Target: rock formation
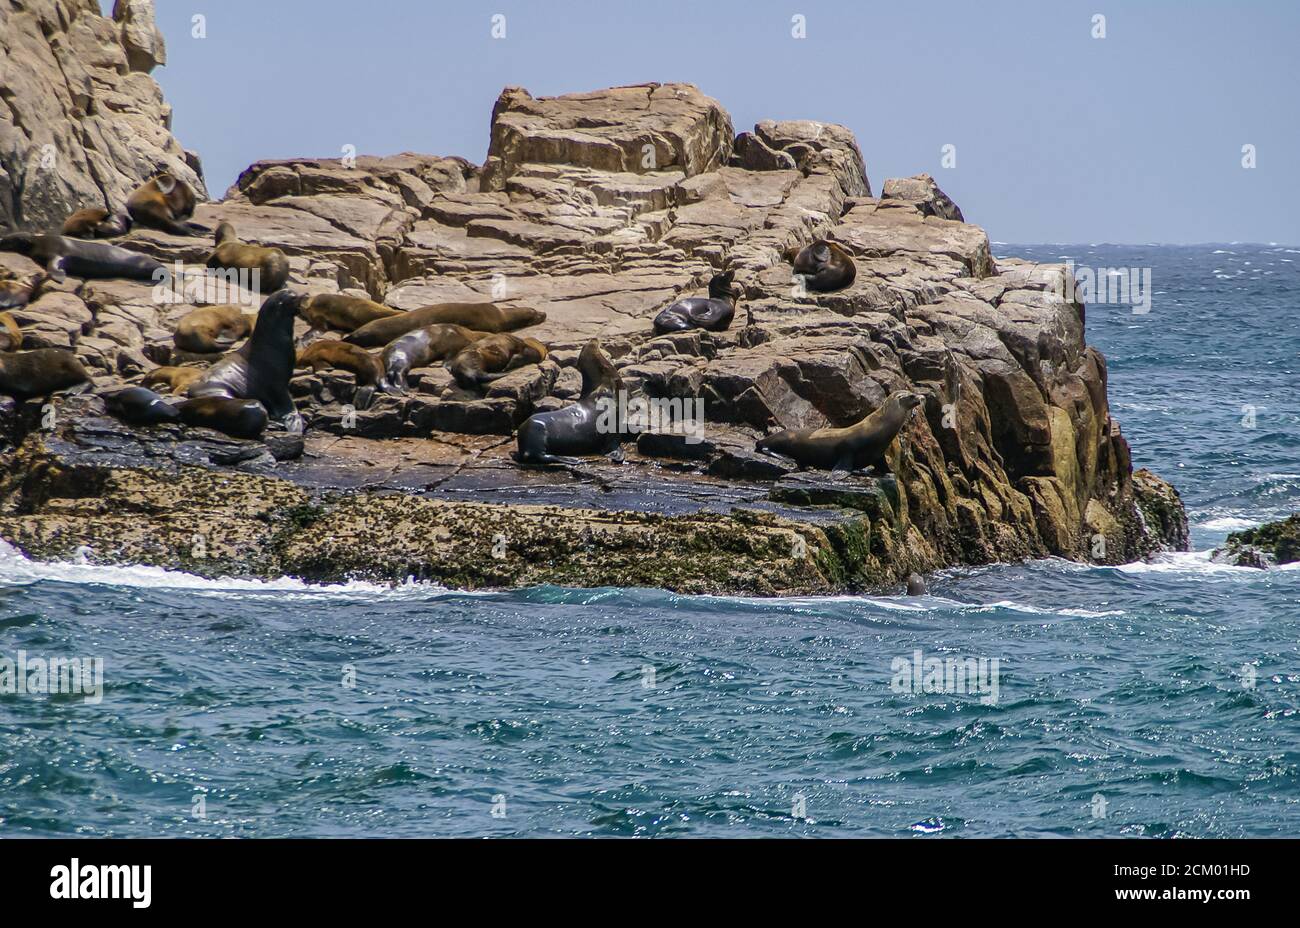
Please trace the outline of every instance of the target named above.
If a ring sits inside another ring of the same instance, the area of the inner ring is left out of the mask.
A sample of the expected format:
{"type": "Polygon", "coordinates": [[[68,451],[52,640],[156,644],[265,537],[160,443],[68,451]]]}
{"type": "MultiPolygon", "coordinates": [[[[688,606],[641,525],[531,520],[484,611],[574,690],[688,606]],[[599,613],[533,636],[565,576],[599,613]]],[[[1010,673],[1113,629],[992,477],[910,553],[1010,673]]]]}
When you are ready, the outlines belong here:
{"type": "Polygon", "coordinates": [[[97,0],[0,0],[0,229],[56,230],[71,211],[94,206],[121,209],[131,190],[164,166],[206,197],[197,156],[185,151],[170,133],[171,111],[150,72],[165,61],[164,40],[154,23],[152,0],[118,0],[111,19],[101,15],[97,0]]]}
{"type": "MultiPolygon", "coordinates": [[[[926,175],[886,183],[875,199],[854,135],[844,127],[804,121],[763,122],[737,137],[722,106],[688,84],[651,84],[541,100],[509,87],[495,104],[487,164],[430,156],[259,162],[244,172],[222,201],[199,206],[196,222],[232,221],[244,241],[283,248],[294,266],[290,285],[315,292],[353,291],[404,310],[449,299],[515,301],[547,311],[547,322],[526,332],[553,347],[548,361],[514,371],[478,395],[460,390],[441,366],[412,372],[412,392],[355,411],[351,374],[303,374],[292,382],[308,431],[246,443],[176,426],[136,431],[104,417],[102,401],[90,395],[58,400],[52,422],[37,403],[0,402],[10,476],[0,490],[0,536],[37,556],[58,557],[88,545],[95,560],[152,562],[213,575],[290,573],[315,579],[425,577],[456,585],[649,584],[696,592],[817,593],[882,586],[916,571],[1050,555],[1116,564],[1179,543],[1177,494],[1152,474],[1134,481],[1128,446],[1108,408],[1105,359],[1084,340],[1083,307],[1063,300],[1065,267],[994,259],[987,240],[926,175]],[[578,394],[577,350],[599,336],[635,396],[704,401],[704,441],[643,433],[620,465],[596,458],[573,472],[520,471],[509,457],[512,430],[534,410],[559,408],[578,394]],[[927,397],[887,455],[891,475],[833,480],[753,451],[767,429],[852,424],[902,387],[927,397]],[[697,294],[720,269],[732,269],[745,294],[731,330],[653,336],[652,317],[676,297],[697,294]],[[856,257],[857,280],[840,293],[805,293],[782,255],[820,236],[832,238],[856,257]]],[[[160,305],[147,284],[67,280],[17,314],[32,344],[71,346],[106,390],[155,365],[178,361],[170,331],[193,300],[160,305]]],[[[197,272],[208,243],[137,230],[121,243],[197,272]]]]}

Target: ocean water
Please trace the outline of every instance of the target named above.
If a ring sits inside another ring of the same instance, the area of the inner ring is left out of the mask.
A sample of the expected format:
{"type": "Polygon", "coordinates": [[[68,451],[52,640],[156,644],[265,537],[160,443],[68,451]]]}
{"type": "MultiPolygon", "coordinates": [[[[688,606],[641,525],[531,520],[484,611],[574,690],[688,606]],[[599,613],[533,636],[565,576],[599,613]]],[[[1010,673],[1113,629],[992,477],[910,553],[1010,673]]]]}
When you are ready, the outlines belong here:
{"type": "Polygon", "coordinates": [[[946,572],[932,579],[930,595],[768,600],[686,597],[657,591],[536,589],[504,594],[456,594],[418,585],[311,587],[298,583],[211,582],[152,569],[33,564],[0,546],[0,656],[103,658],[103,696],[0,694],[0,836],[896,836],[1295,836],[1300,828],[1300,574],[1214,565],[1207,553],[1228,532],[1300,510],[1299,247],[1253,246],[995,246],[996,253],[1094,267],[1151,268],[1151,312],[1135,315],[1127,305],[1090,305],[1087,335],[1109,358],[1111,404],[1134,448],[1134,460],[1176,483],[1190,509],[1194,552],[1112,569],[1052,561],[946,572]],[[971,677],[944,679],[937,691],[910,692],[906,667],[920,659],[973,659],[971,677]]]}

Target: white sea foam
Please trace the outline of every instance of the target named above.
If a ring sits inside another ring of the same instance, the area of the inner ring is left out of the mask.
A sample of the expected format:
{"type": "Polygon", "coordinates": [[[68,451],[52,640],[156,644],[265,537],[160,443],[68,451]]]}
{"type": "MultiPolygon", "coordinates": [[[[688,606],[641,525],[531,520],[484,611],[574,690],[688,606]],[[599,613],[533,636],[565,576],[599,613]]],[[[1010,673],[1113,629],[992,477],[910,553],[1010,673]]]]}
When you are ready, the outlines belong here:
{"type": "Polygon", "coordinates": [[[142,565],[99,565],[78,561],[59,561],[43,562],[30,560],[10,544],[0,538],[0,587],[25,585],[41,581],[167,590],[185,590],[199,595],[274,594],[283,597],[351,596],[362,595],[368,598],[425,598],[449,593],[448,589],[429,582],[409,580],[402,584],[388,585],[363,581],[352,581],[336,584],[312,584],[293,577],[264,580],[227,577],[211,579],[181,571],[142,565]]]}
{"type": "MultiPolygon", "coordinates": [[[[1212,550],[1207,549],[1203,551],[1185,552],[1165,552],[1158,555],[1150,562],[1142,562],[1120,565],[1112,569],[1131,574],[1153,573],[1216,574],[1236,574],[1243,577],[1262,577],[1265,572],[1257,568],[1219,563],[1211,560],[1212,550]]],[[[1283,565],[1272,570],[1288,571],[1300,568],[1300,562],[1283,565]]]]}
{"type": "Polygon", "coordinates": [[[1197,528],[1213,531],[1237,531],[1257,527],[1261,522],[1238,517],[1220,517],[1198,524],[1197,528]]]}

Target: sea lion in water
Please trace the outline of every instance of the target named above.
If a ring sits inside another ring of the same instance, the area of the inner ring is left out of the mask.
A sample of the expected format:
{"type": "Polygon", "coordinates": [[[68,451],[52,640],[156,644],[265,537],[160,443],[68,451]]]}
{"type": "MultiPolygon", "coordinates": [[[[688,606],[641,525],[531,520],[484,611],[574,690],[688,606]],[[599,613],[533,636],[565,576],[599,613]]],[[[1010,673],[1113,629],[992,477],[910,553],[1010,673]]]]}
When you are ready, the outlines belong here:
{"type": "Polygon", "coordinates": [[[793,273],[803,277],[808,290],[826,292],[842,289],[852,284],[856,276],[856,266],[850,254],[836,242],[818,239],[798,252],[793,262],[793,273]]]}
{"type": "Polygon", "coordinates": [[[367,348],[380,347],[415,329],[441,323],[459,325],[472,330],[493,333],[507,332],[542,323],[546,320],[546,314],[531,307],[521,306],[502,306],[489,302],[475,303],[450,303],[434,304],[368,323],[345,337],[345,341],[367,348]]]}
{"type": "Polygon", "coordinates": [[[446,368],[463,388],[473,388],[504,377],[509,371],[522,366],[539,363],[545,359],[548,353],[547,347],[535,339],[518,337],[505,333],[490,335],[464,348],[446,363],[446,368]]]}
{"type": "Polygon", "coordinates": [[[18,350],[21,346],[23,337],[21,329],[11,315],[6,312],[0,312],[0,352],[12,352],[18,350]]]}
{"type": "Polygon", "coordinates": [[[260,402],[250,399],[242,399],[213,395],[188,400],[179,406],[180,419],[188,426],[210,428],[236,438],[256,439],[265,431],[269,421],[267,410],[260,402]]]}
{"type": "Polygon", "coordinates": [[[265,293],[271,293],[283,287],[288,280],[290,269],[287,257],[281,249],[247,244],[237,238],[234,227],[228,222],[221,222],[215,233],[216,247],[205,264],[209,268],[248,270],[256,274],[255,285],[249,288],[265,293]]]}
{"type": "Polygon", "coordinates": [[[173,337],[174,345],[181,350],[201,354],[219,353],[228,350],[236,342],[250,334],[254,326],[254,318],[244,314],[239,306],[227,304],[197,308],[186,314],[179,322],[173,337]]]}
{"type": "Polygon", "coordinates": [[[840,472],[857,470],[872,465],[882,466],[885,451],[906,422],[911,410],[923,402],[922,395],[905,391],[894,391],[882,406],[854,425],[846,428],[827,428],[782,431],[759,440],[755,449],[762,452],[774,452],[794,459],[800,466],[840,472]]]}
{"type": "Polygon", "coordinates": [[[61,230],[63,235],[72,237],[90,239],[115,237],[124,235],[130,230],[131,222],[129,214],[123,213],[115,214],[102,207],[93,207],[76,211],[65,220],[61,230]]]}
{"type": "Polygon", "coordinates": [[[402,315],[402,311],[366,299],[341,294],[330,293],[312,295],[303,306],[302,315],[313,330],[351,332],[375,320],[402,315]]]}
{"type": "Polygon", "coordinates": [[[0,238],[0,250],[20,253],[45,266],[50,277],[61,282],[69,275],[85,279],[118,278],[141,280],[158,280],[158,272],[166,273],[164,266],[152,257],[112,245],[49,234],[15,233],[0,238]]]}
{"type": "Polygon", "coordinates": [[[203,368],[180,366],[161,366],[148,372],[141,381],[142,386],[153,389],[165,385],[171,394],[183,394],[197,380],[205,373],[203,368]]]}
{"type": "Polygon", "coordinates": [[[617,449],[623,437],[616,428],[601,428],[601,424],[610,422],[609,411],[623,385],[621,377],[601,348],[598,340],[592,338],[580,352],[577,365],[583,380],[581,399],[561,409],[534,414],[520,426],[517,436],[517,460],[524,465],[574,465],[581,462],[561,455],[607,454],[617,449]]]}
{"type": "Polygon", "coordinates": [[[290,430],[301,430],[302,421],[295,408],[288,387],[296,359],[293,341],[293,324],[298,311],[306,296],[297,291],[281,290],[269,295],[259,310],[252,335],[237,351],[227,355],[210,367],[186,392],[191,398],[224,397],[228,399],[255,399],[263,405],[270,418],[281,422],[290,430]]]}
{"type": "Polygon", "coordinates": [[[66,349],[42,348],[32,350],[0,354],[0,395],[7,395],[19,399],[27,399],[43,396],[87,382],[89,378],[85,369],[75,355],[66,349]]]}
{"type": "Polygon", "coordinates": [[[385,392],[405,394],[408,388],[407,377],[411,369],[426,366],[432,362],[453,357],[471,344],[488,337],[488,333],[473,331],[462,326],[449,324],[436,324],[415,330],[390,342],[384,350],[382,358],[382,379],[380,385],[385,392]]]}
{"type": "Polygon", "coordinates": [[[154,391],[142,386],[132,386],[104,396],[105,405],[108,412],[119,419],[133,425],[151,425],[168,422],[174,422],[180,418],[180,413],[177,407],[168,403],[154,391]]]}
{"type": "Polygon", "coordinates": [[[699,328],[711,331],[724,331],[731,325],[740,293],[739,288],[732,288],[734,272],[730,271],[713,276],[709,284],[709,298],[687,298],[674,302],[659,313],[653,323],[656,334],[684,331],[693,328],[699,328]]]}
{"type": "Polygon", "coordinates": [[[182,180],[165,171],[156,175],[133,192],[126,202],[126,211],[135,225],[183,236],[206,234],[209,229],[188,221],[193,214],[198,201],[192,189],[182,180]]]}
{"type": "Polygon", "coordinates": [[[927,595],[927,588],[924,579],[918,574],[914,572],[909,574],[906,580],[906,590],[908,596],[922,596],[927,595]]]}

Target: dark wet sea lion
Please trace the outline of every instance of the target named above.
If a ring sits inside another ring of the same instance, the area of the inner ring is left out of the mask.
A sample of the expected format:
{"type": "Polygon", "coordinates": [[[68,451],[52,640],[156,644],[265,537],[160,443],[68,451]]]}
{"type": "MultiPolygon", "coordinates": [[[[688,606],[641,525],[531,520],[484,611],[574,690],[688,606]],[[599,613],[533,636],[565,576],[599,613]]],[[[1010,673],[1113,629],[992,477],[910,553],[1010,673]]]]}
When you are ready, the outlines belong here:
{"type": "Polygon", "coordinates": [[[853,471],[872,465],[882,466],[884,453],[906,422],[911,410],[923,402],[922,395],[905,391],[894,391],[882,406],[854,425],[846,428],[827,428],[782,431],[759,440],[755,446],[758,451],[773,452],[792,458],[802,467],[839,471],[853,471]]]}
{"type": "Polygon", "coordinates": [[[818,239],[798,252],[793,263],[794,274],[803,276],[808,290],[826,292],[842,289],[852,284],[856,276],[856,267],[851,255],[836,242],[818,239]]]}
{"type": "Polygon", "coordinates": [[[573,465],[580,462],[560,455],[607,454],[617,449],[622,439],[616,428],[601,429],[602,423],[612,424],[612,414],[608,411],[617,400],[617,392],[623,388],[622,380],[611,362],[601,349],[598,340],[593,339],[586,344],[580,353],[577,365],[583,379],[582,395],[578,401],[561,409],[534,414],[520,426],[517,436],[517,460],[523,465],[573,465]]]}
{"type": "Polygon", "coordinates": [[[316,294],[309,298],[302,309],[302,316],[314,330],[351,332],[375,320],[401,315],[402,311],[362,298],[340,294],[316,294]]]}
{"type": "Polygon", "coordinates": [[[0,311],[0,352],[12,352],[18,350],[21,346],[23,338],[20,327],[9,313],[0,311]]]}
{"type": "Polygon", "coordinates": [[[922,596],[927,595],[927,588],[924,579],[918,574],[914,572],[909,574],[906,580],[906,588],[908,596],[922,596]]]}
{"type": "Polygon", "coordinates": [[[181,417],[177,407],[168,403],[155,392],[142,386],[132,386],[104,396],[105,406],[110,414],[123,421],[133,425],[150,425],[176,421],[181,417]]]}
{"type": "Polygon", "coordinates": [[[467,346],[446,362],[446,368],[463,388],[473,388],[504,377],[510,371],[528,364],[538,364],[546,358],[548,351],[545,345],[535,339],[518,337],[505,333],[490,335],[467,346]]]}
{"type": "Polygon", "coordinates": [[[0,354],[0,395],[6,395],[21,399],[40,397],[87,382],[89,378],[82,364],[70,350],[52,348],[41,348],[32,350],[0,354]]]}
{"type": "Polygon", "coordinates": [[[147,372],[141,381],[141,385],[152,389],[165,385],[171,394],[183,394],[197,380],[205,373],[203,368],[183,366],[162,366],[147,372]]]}
{"type": "Polygon", "coordinates": [[[658,334],[683,331],[696,328],[712,331],[724,331],[731,325],[740,294],[739,289],[732,287],[734,273],[730,271],[714,276],[710,281],[708,298],[688,298],[676,301],[660,312],[654,320],[654,331],[658,334]]]}
{"type": "Polygon", "coordinates": [[[196,308],[184,316],[178,323],[173,338],[175,346],[184,351],[202,354],[220,353],[229,350],[236,342],[250,334],[254,325],[254,317],[245,315],[239,306],[227,304],[196,308]]]}
{"type": "Polygon", "coordinates": [[[411,369],[426,366],[432,362],[453,357],[471,344],[487,337],[488,333],[473,331],[462,326],[449,324],[434,324],[408,333],[390,342],[384,350],[382,359],[383,377],[380,387],[387,392],[406,393],[408,388],[407,377],[411,369]]]}
{"type": "Polygon", "coordinates": [[[297,353],[296,368],[311,368],[313,372],[331,369],[340,369],[353,373],[359,386],[373,386],[379,383],[383,375],[383,370],[377,357],[364,349],[335,339],[319,339],[297,353]]]}
{"type": "Polygon", "coordinates": [[[260,402],[271,419],[283,422],[290,429],[301,428],[301,419],[294,406],[288,387],[296,359],[293,341],[293,326],[299,307],[306,298],[305,294],[290,290],[279,290],[269,296],[259,310],[252,336],[236,351],[227,355],[213,365],[187,391],[189,397],[225,397],[229,399],[254,399],[260,402]]]}
{"type": "Polygon", "coordinates": [[[373,321],[346,336],[344,340],[367,348],[383,346],[412,330],[439,323],[460,325],[475,331],[494,333],[509,332],[546,321],[546,313],[524,306],[501,306],[488,302],[475,303],[450,303],[434,304],[405,312],[400,315],[373,321]]]}
{"type": "Polygon", "coordinates": [[[156,175],[132,193],[126,202],[126,211],[135,225],[183,236],[206,234],[209,229],[187,221],[193,214],[198,200],[193,190],[182,180],[165,171],[156,175]]]}
{"type": "Polygon", "coordinates": [[[149,256],[104,243],[48,234],[16,233],[0,238],[0,250],[20,253],[45,266],[50,276],[57,281],[62,281],[68,275],[85,279],[116,278],[143,280],[157,280],[156,273],[165,271],[163,264],[149,256]]]}
{"type": "Polygon", "coordinates": [[[181,420],[188,426],[210,428],[236,438],[255,439],[265,431],[269,421],[267,411],[259,401],[248,399],[241,399],[215,395],[191,399],[180,404],[179,411],[181,420]]]}
{"type": "Polygon", "coordinates": [[[283,287],[287,282],[290,271],[288,259],[282,249],[246,244],[238,239],[233,226],[228,222],[221,222],[215,233],[216,246],[206,263],[207,268],[239,269],[255,272],[257,276],[256,285],[250,288],[265,293],[271,293],[283,287]]]}
{"type": "Polygon", "coordinates": [[[89,239],[114,237],[126,234],[130,230],[131,222],[129,214],[123,213],[114,214],[101,206],[77,210],[66,219],[61,230],[63,235],[72,237],[89,239]]]}

